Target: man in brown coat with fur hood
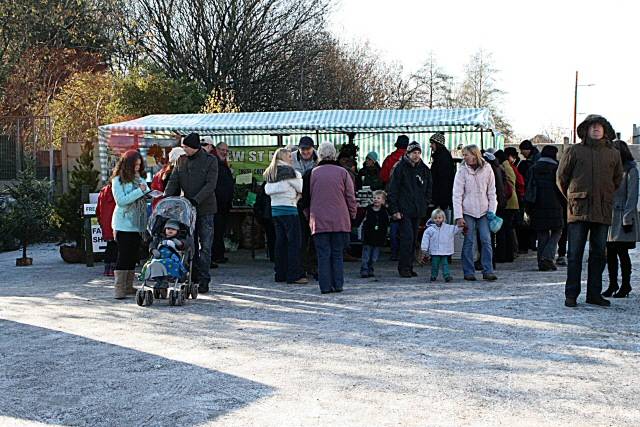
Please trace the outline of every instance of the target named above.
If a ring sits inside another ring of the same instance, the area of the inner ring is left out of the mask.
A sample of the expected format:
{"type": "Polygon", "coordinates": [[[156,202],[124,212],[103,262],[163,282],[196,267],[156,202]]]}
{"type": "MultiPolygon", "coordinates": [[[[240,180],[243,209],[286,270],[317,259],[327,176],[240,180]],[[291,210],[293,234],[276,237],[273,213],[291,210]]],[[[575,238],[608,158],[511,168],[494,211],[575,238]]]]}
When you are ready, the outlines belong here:
{"type": "Polygon", "coordinates": [[[616,137],[611,125],[604,117],[597,115],[590,115],[577,127],[577,133],[582,142],[569,147],[564,153],[557,171],[557,185],[567,200],[568,218],[568,238],[569,246],[567,276],[565,291],[565,306],[575,308],[577,298],[580,293],[582,261],[588,235],[590,247],[589,253],[586,303],[607,307],[611,302],[601,297],[602,285],[602,273],[605,262],[605,248],[608,229],[612,218],[613,194],[621,182],[623,170],[620,154],[611,143],[616,137]]]}

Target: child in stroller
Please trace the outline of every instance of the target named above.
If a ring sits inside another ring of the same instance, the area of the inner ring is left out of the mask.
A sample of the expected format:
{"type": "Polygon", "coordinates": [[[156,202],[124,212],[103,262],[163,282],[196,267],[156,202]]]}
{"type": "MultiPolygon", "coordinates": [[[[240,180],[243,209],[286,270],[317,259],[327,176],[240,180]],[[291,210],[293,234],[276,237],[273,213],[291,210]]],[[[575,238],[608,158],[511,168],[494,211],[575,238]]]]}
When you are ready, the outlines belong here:
{"type": "Polygon", "coordinates": [[[195,211],[188,200],[181,197],[169,197],[160,201],[154,210],[149,220],[148,230],[152,238],[149,248],[151,256],[144,265],[139,276],[143,283],[136,296],[136,302],[141,306],[147,306],[152,304],[154,298],[169,298],[169,305],[182,305],[190,295],[193,300],[197,298],[197,284],[191,283],[191,263],[193,251],[193,233],[195,226],[195,211]]]}

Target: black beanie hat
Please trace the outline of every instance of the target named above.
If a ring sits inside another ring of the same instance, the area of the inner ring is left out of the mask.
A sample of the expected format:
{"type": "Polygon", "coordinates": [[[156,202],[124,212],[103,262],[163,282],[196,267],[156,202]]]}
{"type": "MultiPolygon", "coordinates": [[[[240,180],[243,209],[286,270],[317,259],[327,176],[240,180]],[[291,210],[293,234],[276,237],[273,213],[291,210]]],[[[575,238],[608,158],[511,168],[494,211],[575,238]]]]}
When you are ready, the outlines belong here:
{"type": "Polygon", "coordinates": [[[201,148],[200,137],[198,133],[191,133],[185,137],[184,138],[182,142],[182,144],[188,147],[195,149],[199,149],[201,148]]]}
{"type": "Polygon", "coordinates": [[[522,150],[531,150],[534,148],[532,142],[529,140],[524,140],[519,144],[519,148],[522,150]]]}
{"type": "Polygon", "coordinates": [[[300,148],[313,148],[314,146],[314,142],[312,138],[308,136],[304,136],[300,138],[298,146],[300,148]]]}
{"type": "Polygon", "coordinates": [[[414,151],[418,151],[423,152],[419,143],[415,141],[412,141],[407,147],[407,153],[410,153],[414,151]]]}
{"type": "Polygon", "coordinates": [[[544,146],[541,152],[541,157],[545,157],[550,158],[554,160],[557,160],[556,155],[557,157],[558,148],[554,146],[550,145],[546,145],[548,146],[544,146]]]}
{"type": "Polygon", "coordinates": [[[520,158],[519,157],[518,153],[515,147],[507,147],[504,149],[504,153],[508,156],[510,156],[516,159],[520,158]]]}
{"type": "Polygon", "coordinates": [[[496,158],[501,164],[505,161],[507,160],[507,156],[503,150],[498,150],[493,153],[496,158]]]}
{"type": "Polygon", "coordinates": [[[407,148],[409,144],[409,140],[408,136],[404,135],[401,135],[397,137],[397,140],[395,144],[395,147],[401,149],[405,149],[407,148]]]}

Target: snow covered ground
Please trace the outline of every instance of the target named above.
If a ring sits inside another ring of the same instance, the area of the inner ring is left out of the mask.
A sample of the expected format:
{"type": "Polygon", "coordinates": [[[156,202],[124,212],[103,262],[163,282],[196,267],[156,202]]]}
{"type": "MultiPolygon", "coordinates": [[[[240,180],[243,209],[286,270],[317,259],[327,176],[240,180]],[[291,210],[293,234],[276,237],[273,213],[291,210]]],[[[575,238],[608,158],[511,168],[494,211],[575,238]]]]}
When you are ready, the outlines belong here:
{"type": "MultiPolygon", "coordinates": [[[[114,301],[111,281],[101,276],[102,266],[64,265],[54,245],[41,245],[33,249],[34,266],[15,268],[16,252],[0,254],[0,425],[74,425],[107,426],[140,425],[196,426],[207,425],[242,426],[474,426],[483,425],[588,426],[640,426],[640,284],[627,300],[614,300],[610,309],[584,305],[584,293],[576,310],[563,307],[564,268],[554,273],[537,273],[533,256],[521,257],[515,264],[498,269],[499,282],[463,282],[458,261],[452,266],[456,281],[429,283],[427,268],[418,268],[418,279],[398,279],[394,263],[380,262],[377,280],[358,278],[358,264],[347,264],[347,280],[343,294],[320,295],[316,283],[305,286],[273,284],[271,266],[264,260],[251,261],[246,253],[231,254],[231,262],[214,271],[213,292],[179,308],[157,300],[151,308],[140,308],[132,300],[114,301]]],[[[639,265],[640,255],[633,253],[634,264],[639,265]]]]}

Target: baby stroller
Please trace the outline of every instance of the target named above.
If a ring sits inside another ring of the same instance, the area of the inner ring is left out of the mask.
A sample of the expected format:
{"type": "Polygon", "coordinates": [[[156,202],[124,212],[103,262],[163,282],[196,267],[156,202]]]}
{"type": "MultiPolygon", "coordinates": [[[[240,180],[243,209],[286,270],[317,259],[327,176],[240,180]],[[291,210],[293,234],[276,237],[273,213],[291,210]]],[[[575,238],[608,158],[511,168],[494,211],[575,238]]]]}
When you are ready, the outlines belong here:
{"type": "Polygon", "coordinates": [[[195,300],[198,295],[198,285],[193,283],[191,279],[192,263],[194,252],[194,241],[193,237],[196,220],[196,210],[187,199],[182,197],[168,197],[163,199],[157,204],[148,221],[147,229],[152,239],[151,247],[157,245],[161,240],[166,223],[170,220],[179,223],[178,237],[184,244],[180,251],[173,247],[164,246],[161,250],[168,257],[162,258],[152,255],[143,267],[138,279],[143,283],[136,293],[136,303],[140,306],[149,306],[153,304],[154,298],[161,299],[168,298],[169,306],[182,305],[189,296],[195,300]]]}

